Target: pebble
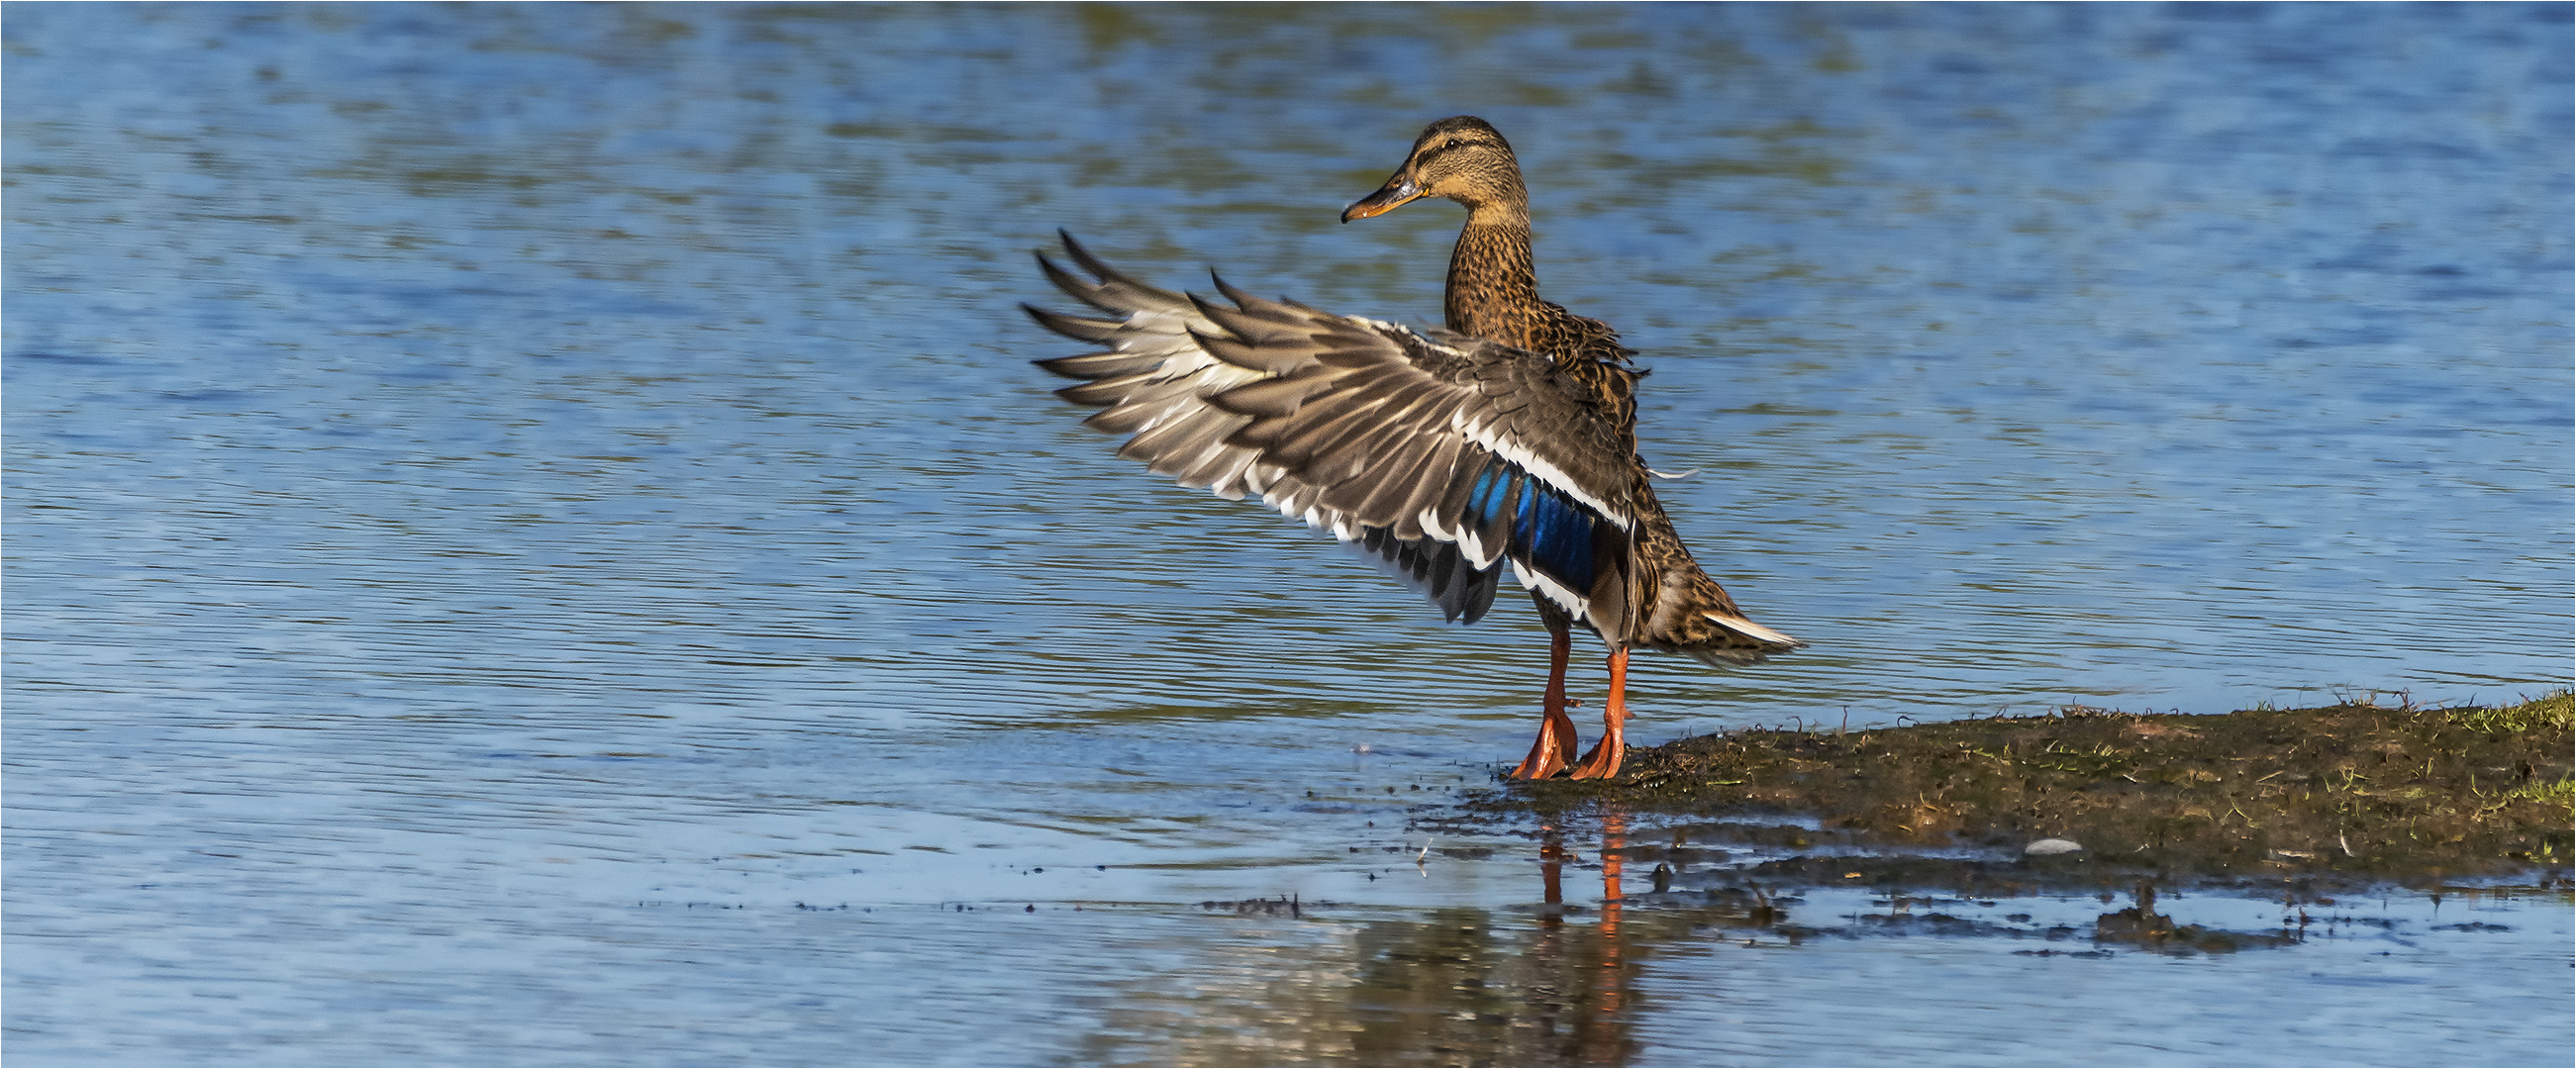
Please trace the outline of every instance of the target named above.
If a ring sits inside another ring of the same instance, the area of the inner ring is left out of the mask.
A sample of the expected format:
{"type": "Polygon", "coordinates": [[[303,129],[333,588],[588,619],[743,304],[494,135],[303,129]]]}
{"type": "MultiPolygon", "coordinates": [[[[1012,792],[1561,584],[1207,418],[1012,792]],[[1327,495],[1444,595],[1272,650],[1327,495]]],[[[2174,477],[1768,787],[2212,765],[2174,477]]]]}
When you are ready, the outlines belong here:
{"type": "Polygon", "coordinates": [[[2070,840],[2058,838],[2046,838],[2029,843],[2024,849],[2025,856],[2049,856],[2080,852],[2084,849],[2080,844],[2070,840]]]}

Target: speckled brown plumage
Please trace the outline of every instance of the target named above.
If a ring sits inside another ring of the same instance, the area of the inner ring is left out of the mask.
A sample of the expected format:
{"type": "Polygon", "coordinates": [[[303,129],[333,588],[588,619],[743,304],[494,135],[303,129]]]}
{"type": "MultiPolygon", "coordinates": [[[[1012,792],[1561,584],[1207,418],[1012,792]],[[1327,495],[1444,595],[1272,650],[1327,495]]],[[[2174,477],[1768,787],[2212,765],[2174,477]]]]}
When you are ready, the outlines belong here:
{"type": "MultiPolygon", "coordinates": [[[[1560,764],[1572,763],[1570,723],[1562,721],[1565,636],[1569,624],[1582,621],[1613,648],[1610,735],[1575,774],[1605,775],[1617,772],[1621,689],[1628,647],[1679,652],[1711,663],[1750,663],[1800,643],[1751,623],[1719,584],[1697,565],[1653,492],[1651,473],[1636,452],[1636,387],[1642,372],[1631,366],[1631,354],[1608,323],[1578,315],[1539,296],[1525,183],[1508,142],[1482,119],[1462,115],[1433,123],[1418,137],[1407,159],[1377,194],[1358,202],[1344,215],[1345,222],[1385,212],[1414,199],[1444,197],[1466,206],[1469,214],[1453,252],[1443,308],[1448,329],[1547,355],[1588,405],[1615,429],[1629,460],[1629,497],[1638,507],[1638,521],[1615,568],[1627,577],[1627,591],[1614,607],[1623,610],[1580,619],[1533,591],[1533,600],[1555,641],[1547,697],[1548,726],[1516,774],[1551,775],[1560,764]]],[[[1611,599],[1595,598],[1595,608],[1612,609],[1611,599]]]]}
{"type": "MultiPolygon", "coordinates": [[[[1610,644],[1684,653],[1706,660],[1745,663],[1786,648],[1774,635],[1749,634],[1707,619],[1706,613],[1743,616],[1729,595],[1697,566],[1655,497],[1648,468],[1636,455],[1636,385],[1641,376],[1615,330],[1600,320],[1578,315],[1539,296],[1526,189],[1513,151],[1498,131],[1478,118],[1462,116],[1434,122],[1418,139],[1406,162],[1382,190],[1347,217],[1365,217],[1422,197],[1446,197],[1465,205],[1469,214],[1453,251],[1444,303],[1446,324],[1451,330],[1545,354],[1616,431],[1630,458],[1632,493],[1640,505],[1640,523],[1629,552],[1630,592],[1625,620],[1592,620],[1589,625],[1610,644]]],[[[1553,629],[1566,616],[1540,597],[1539,608],[1553,629]]]]}

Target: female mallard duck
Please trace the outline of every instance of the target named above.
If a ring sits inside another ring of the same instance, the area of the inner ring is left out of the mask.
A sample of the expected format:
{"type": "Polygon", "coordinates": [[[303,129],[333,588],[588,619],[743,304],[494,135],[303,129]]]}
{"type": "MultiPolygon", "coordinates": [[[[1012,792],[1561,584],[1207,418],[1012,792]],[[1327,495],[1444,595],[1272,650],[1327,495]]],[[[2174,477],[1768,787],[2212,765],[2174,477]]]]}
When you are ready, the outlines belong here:
{"type": "Polygon", "coordinates": [[[1040,267],[1064,292],[1114,318],[1075,317],[1027,307],[1042,326],[1106,350],[1038,363],[1080,383],[1058,393],[1099,410],[1085,424],[1129,438],[1119,452],[1158,473],[1232,499],[1258,493],[1266,504],[1378,555],[1438,604],[1448,619],[1474,623],[1492,604],[1504,560],[1532,596],[1553,640],[1543,726],[1515,778],[1616,776],[1623,756],[1624,683],[1631,648],[1683,653],[1708,663],[1747,664],[1803,643],[1751,621],[1695,563],[1657,501],[1635,443],[1634,371],[1613,329],[1538,298],[1525,187],[1509,144],[1485,121],[1463,116],[1432,123],[1385,186],[1342,213],[1345,223],[1430,196],[1458,201],[1470,211],[1449,267],[1445,330],[1429,332],[1254,297],[1216,279],[1229,305],[1146,286],[1115,272],[1066,235],[1065,247],[1088,281],[1039,256],[1040,267]],[[1574,622],[1598,634],[1610,649],[1604,738],[1579,763],[1563,685],[1574,622]]]}

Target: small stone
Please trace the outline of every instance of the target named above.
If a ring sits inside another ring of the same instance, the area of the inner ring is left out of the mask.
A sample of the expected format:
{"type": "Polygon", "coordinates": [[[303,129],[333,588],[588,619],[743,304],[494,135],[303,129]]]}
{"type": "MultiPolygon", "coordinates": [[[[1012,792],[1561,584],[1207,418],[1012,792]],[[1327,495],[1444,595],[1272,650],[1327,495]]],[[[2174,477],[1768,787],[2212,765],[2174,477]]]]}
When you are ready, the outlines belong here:
{"type": "Polygon", "coordinates": [[[2025,856],[2050,856],[2081,852],[2084,848],[2077,842],[2060,838],[2046,838],[2029,843],[2024,849],[2025,856]]]}

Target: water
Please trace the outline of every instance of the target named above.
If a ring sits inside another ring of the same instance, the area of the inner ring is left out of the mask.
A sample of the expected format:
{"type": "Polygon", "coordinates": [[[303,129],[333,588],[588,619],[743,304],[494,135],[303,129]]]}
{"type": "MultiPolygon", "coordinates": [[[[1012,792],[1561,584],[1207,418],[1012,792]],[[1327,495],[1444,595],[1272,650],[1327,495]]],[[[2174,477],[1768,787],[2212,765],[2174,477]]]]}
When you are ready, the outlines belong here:
{"type": "MultiPolygon", "coordinates": [[[[1988,928],[1785,941],[1703,900],[1637,897],[1620,924],[1584,876],[1552,922],[1528,840],[1426,844],[1404,822],[1525,749],[1544,646],[1515,601],[1465,630],[1290,522],[1129,471],[1024,361],[1074,351],[1011,307],[1052,298],[1027,257],[1064,225],[1122,266],[1182,286],[1212,264],[1252,290],[1387,319],[1432,319],[1457,210],[1437,204],[1337,226],[1432,117],[1479,113],[1513,138],[1531,178],[1545,292],[1620,327],[1650,363],[1642,433],[1685,537],[1755,615],[1815,647],[1732,674],[1649,657],[1634,677],[1639,742],[1745,724],[2034,712],[2063,702],[2204,712],[2373,691],[2496,702],[2571,680],[2570,47],[2563,5],[1209,9],[16,5],[6,9],[7,1057],[15,1063],[994,1063],[1250,1061],[2565,1063],[2569,909],[2550,897],[2446,903],[2400,894],[2295,947],[2215,956],[2038,956],[1993,913],[2102,913],[2092,899],[1958,907],[1988,928]],[[1196,905],[1284,895],[1333,904],[1281,918],[1196,905]]],[[[1891,909],[1829,888],[1786,908],[1798,926],[1891,909]]],[[[2280,906],[2204,896],[2186,904],[2238,929],[2278,925],[2280,906]]]]}

